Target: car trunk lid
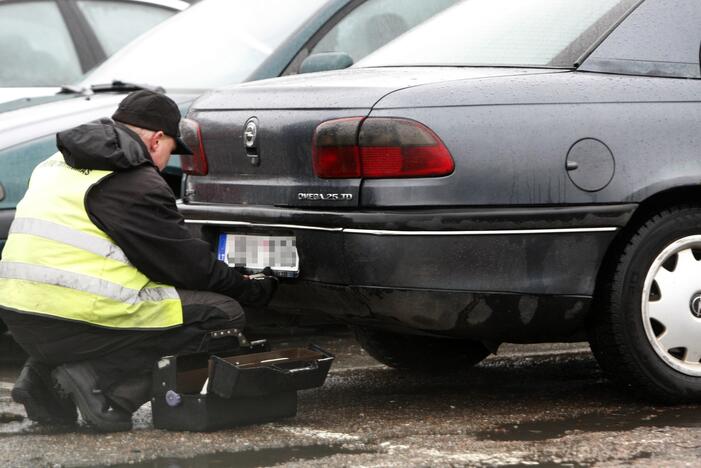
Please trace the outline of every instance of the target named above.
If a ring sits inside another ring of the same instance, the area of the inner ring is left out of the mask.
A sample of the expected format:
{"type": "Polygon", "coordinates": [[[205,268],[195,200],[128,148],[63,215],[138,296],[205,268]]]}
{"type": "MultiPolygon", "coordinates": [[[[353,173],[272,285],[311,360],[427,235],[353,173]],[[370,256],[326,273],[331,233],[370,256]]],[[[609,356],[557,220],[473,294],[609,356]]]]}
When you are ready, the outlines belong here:
{"type": "Polygon", "coordinates": [[[367,116],[377,102],[394,91],[432,83],[528,73],[524,70],[467,68],[424,68],[388,69],[352,69],[341,72],[321,73],[256,82],[209,93],[195,102],[188,117],[200,123],[209,170],[206,176],[188,176],[185,183],[185,203],[193,203],[340,208],[358,207],[362,178],[321,179],[315,175],[312,160],[312,145],[315,130],[321,123],[329,120],[367,116]]]}

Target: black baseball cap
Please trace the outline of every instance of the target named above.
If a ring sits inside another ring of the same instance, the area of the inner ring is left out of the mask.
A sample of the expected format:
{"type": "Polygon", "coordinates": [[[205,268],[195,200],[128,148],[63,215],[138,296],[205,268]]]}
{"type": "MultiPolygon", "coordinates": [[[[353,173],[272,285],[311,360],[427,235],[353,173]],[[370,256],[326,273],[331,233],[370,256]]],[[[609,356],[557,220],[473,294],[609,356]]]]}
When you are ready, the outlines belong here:
{"type": "Polygon", "coordinates": [[[117,110],[112,116],[114,120],[142,128],[155,131],[162,131],[167,135],[175,139],[177,145],[171,154],[192,154],[191,149],[181,140],[179,126],[181,116],[178,106],[173,100],[163,94],[147,90],[139,90],[131,93],[121,101],[117,110]]]}

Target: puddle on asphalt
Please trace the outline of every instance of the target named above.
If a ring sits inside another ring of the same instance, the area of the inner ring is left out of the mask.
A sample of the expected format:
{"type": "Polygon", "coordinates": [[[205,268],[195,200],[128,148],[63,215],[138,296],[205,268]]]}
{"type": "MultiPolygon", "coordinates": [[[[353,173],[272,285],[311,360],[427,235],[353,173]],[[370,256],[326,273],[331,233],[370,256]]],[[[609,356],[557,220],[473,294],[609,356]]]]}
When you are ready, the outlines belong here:
{"type": "Polygon", "coordinates": [[[193,458],[163,458],[137,463],[113,465],[109,465],[110,468],[202,468],[225,467],[250,468],[271,466],[287,462],[293,462],[318,459],[338,454],[351,454],[374,453],[370,451],[355,450],[333,445],[316,445],[314,446],[276,448],[235,452],[222,452],[211,454],[200,455],[193,458]]]}
{"type": "Polygon", "coordinates": [[[573,431],[592,432],[601,432],[626,431],[642,427],[663,427],[667,426],[680,427],[701,427],[701,407],[677,407],[673,408],[638,410],[633,410],[629,412],[616,412],[608,414],[591,414],[569,419],[559,420],[533,421],[521,424],[506,424],[491,430],[478,433],[477,437],[482,440],[503,441],[535,441],[559,438],[573,431]]]}
{"type": "Polygon", "coordinates": [[[25,417],[19,414],[6,412],[0,412],[0,424],[6,424],[11,423],[20,422],[24,421],[25,417]]]}

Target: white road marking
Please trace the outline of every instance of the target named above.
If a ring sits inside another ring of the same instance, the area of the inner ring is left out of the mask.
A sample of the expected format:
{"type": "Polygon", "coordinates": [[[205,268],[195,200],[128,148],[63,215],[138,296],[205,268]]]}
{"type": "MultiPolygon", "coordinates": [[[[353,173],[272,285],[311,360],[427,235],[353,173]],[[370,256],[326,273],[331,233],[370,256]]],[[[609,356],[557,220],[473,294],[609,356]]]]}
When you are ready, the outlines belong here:
{"type": "Polygon", "coordinates": [[[401,444],[393,444],[389,442],[384,442],[379,445],[390,455],[399,451],[410,450],[412,454],[418,454],[426,456],[435,461],[452,462],[472,464],[509,465],[536,465],[539,463],[523,459],[530,454],[526,452],[494,453],[490,454],[469,452],[465,453],[448,453],[435,449],[415,449],[410,446],[401,444]]]}
{"type": "Polygon", "coordinates": [[[326,442],[350,442],[359,441],[360,437],[349,434],[333,432],[331,432],[303,427],[287,426],[278,426],[274,428],[294,435],[319,439],[320,439],[326,442]]]}

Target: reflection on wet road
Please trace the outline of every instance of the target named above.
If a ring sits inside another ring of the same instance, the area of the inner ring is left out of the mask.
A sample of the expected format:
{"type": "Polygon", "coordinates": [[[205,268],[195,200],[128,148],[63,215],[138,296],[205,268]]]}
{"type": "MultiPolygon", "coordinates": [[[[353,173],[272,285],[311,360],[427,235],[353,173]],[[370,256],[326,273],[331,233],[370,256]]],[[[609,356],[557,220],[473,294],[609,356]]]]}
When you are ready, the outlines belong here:
{"type": "MultiPolygon", "coordinates": [[[[508,347],[473,370],[449,375],[413,375],[391,370],[368,358],[344,332],[329,336],[304,338],[336,353],[338,358],[324,388],[300,393],[298,417],[272,423],[204,434],[159,431],[152,428],[148,404],[136,413],[134,432],[99,436],[86,429],[42,428],[25,420],[0,422],[0,466],[137,466],[141,467],[296,466],[362,465],[368,466],[609,466],[629,465],[650,466],[687,466],[696,462],[701,454],[701,407],[656,407],[633,399],[607,382],[584,345],[508,347]]],[[[9,392],[18,367],[5,366],[0,374],[0,413],[23,415],[23,409],[10,401],[9,392]]],[[[295,346],[301,341],[278,337],[275,346],[295,346]]]]}
{"type": "Polygon", "coordinates": [[[191,458],[179,459],[166,457],[134,464],[124,464],[112,465],[112,468],[188,468],[221,467],[252,468],[272,466],[292,461],[297,462],[316,460],[339,454],[347,454],[370,453],[366,451],[345,449],[343,446],[315,445],[314,446],[266,449],[227,453],[218,453],[201,455],[191,458]]]}
{"type": "Polygon", "coordinates": [[[535,441],[560,438],[575,431],[586,432],[616,432],[629,431],[638,428],[660,428],[669,427],[692,428],[701,428],[701,408],[696,406],[684,406],[671,408],[653,408],[642,410],[626,412],[608,412],[589,414],[570,419],[533,421],[515,425],[507,424],[476,434],[478,438],[497,441],[535,441]]]}

